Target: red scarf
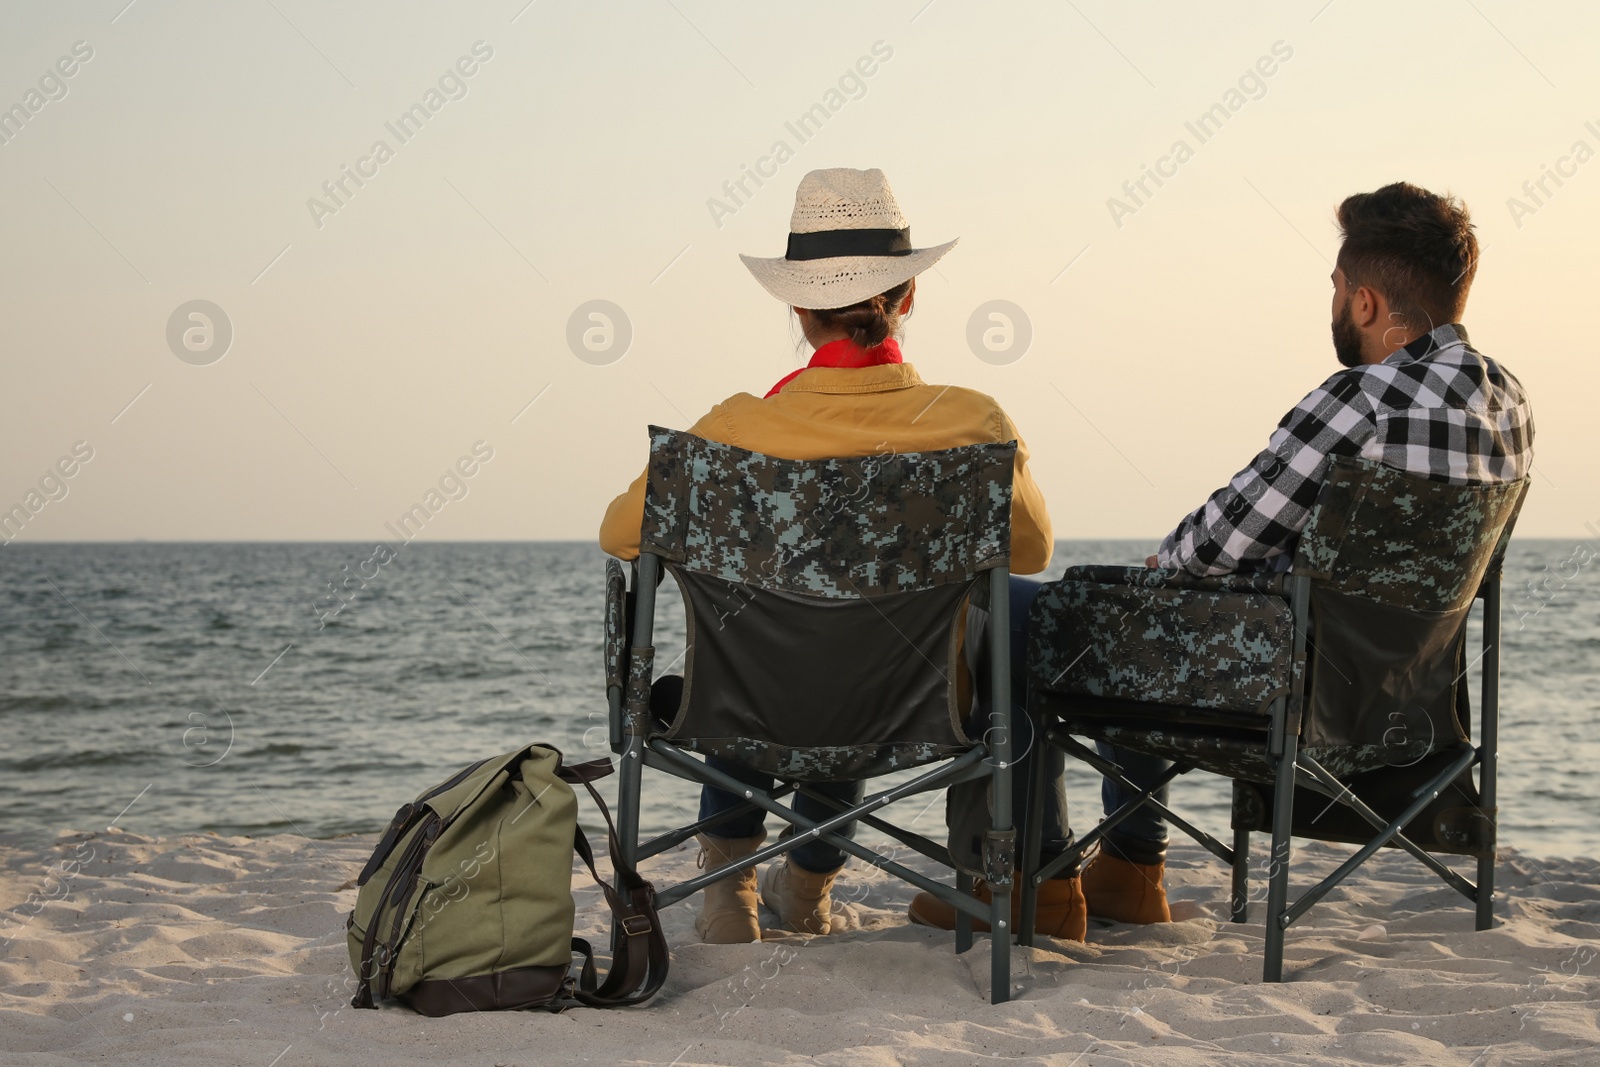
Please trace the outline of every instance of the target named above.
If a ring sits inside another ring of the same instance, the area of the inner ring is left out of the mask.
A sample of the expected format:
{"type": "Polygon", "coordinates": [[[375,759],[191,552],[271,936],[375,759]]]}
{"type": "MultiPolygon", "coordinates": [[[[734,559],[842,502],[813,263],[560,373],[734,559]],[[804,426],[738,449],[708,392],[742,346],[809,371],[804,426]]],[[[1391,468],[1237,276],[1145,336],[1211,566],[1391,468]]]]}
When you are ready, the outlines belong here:
{"type": "Polygon", "coordinates": [[[781,378],[765,395],[766,399],[776,395],[791,381],[805,370],[820,367],[843,368],[853,369],[888,364],[898,364],[903,362],[900,349],[896,340],[888,339],[878,346],[868,349],[861,348],[849,339],[840,339],[817,348],[808,365],[781,378]]]}

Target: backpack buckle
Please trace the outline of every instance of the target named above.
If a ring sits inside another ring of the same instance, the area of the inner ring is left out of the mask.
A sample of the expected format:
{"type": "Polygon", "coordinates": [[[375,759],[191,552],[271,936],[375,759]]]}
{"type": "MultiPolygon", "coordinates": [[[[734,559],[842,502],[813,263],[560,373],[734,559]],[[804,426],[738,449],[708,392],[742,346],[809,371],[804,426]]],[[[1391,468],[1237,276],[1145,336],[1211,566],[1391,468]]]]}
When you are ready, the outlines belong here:
{"type": "Polygon", "coordinates": [[[629,915],[621,919],[620,925],[625,934],[631,937],[641,936],[651,933],[654,928],[650,918],[644,915],[629,915]]]}

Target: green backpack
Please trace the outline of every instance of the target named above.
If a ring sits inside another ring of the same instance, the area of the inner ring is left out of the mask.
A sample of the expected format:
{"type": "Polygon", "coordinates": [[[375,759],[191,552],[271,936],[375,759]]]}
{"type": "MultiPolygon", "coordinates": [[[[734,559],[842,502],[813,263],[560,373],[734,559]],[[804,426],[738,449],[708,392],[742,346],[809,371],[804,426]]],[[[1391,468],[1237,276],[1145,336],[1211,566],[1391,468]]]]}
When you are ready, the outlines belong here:
{"type": "Polygon", "coordinates": [[[609,759],[562,767],[562,754],[554,747],[536,744],[471,765],[399,809],[357,880],[357,904],[347,923],[348,948],[358,984],[351,1006],[372,1009],[380,999],[397,998],[424,1015],[441,1016],[463,1011],[630,1005],[650,999],[665,981],[670,957],[655,910],[654,889],[623,861],[609,812],[591,782],[613,772],[609,759]],[[572,936],[575,910],[570,883],[574,848],[600,886],[615,918],[611,967],[603,984],[597,982],[593,950],[586,941],[572,936]],[[599,806],[609,829],[610,853],[619,884],[614,888],[596,874],[593,853],[576,819],[577,799],[569,783],[583,783],[599,806]],[[571,976],[574,953],[584,958],[578,979],[571,976]]]}

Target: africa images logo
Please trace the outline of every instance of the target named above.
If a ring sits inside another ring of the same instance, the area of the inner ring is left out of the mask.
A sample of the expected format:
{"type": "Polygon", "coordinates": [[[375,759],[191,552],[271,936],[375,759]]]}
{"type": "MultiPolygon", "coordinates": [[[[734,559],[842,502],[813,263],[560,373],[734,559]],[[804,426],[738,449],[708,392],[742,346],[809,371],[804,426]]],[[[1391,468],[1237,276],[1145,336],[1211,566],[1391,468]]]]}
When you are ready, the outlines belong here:
{"type": "Polygon", "coordinates": [[[230,349],[233,338],[233,327],[227,314],[220,306],[208,300],[196,299],[181,304],[170,315],[166,325],[166,339],[170,350],[183,362],[196,366],[205,366],[215,363],[224,357],[230,349]]]}

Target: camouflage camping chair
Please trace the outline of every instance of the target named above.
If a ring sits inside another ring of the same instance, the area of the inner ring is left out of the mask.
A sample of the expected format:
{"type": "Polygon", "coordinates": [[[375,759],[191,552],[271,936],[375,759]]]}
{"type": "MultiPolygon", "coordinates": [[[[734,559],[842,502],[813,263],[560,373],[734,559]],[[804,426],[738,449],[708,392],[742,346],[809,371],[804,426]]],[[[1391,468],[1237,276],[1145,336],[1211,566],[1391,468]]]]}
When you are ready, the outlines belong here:
{"type": "Polygon", "coordinates": [[[1004,933],[994,939],[992,1000],[1008,999],[1010,892],[1015,845],[1010,800],[1010,701],[1007,671],[991,671],[993,722],[980,737],[967,736],[956,685],[963,630],[984,610],[1002,624],[985,628],[991,662],[1006,663],[1011,490],[1015,443],[975,445],[932,453],[790,462],[653,426],[640,555],[630,592],[621,563],[608,560],[606,654],[613,748],[622,758],[619,819],[621,846],[635,864],[757,807],[788,822],[794,830],[746,858],[659,890],[660,907],[683,900],[713,881],[819,838],[950,903],[958,910],[957,952],[971,947],[973,916],[1004,933]],[[909,797],[981,777],[994,780],[992,825],[978,854],[961,854],[879,817],[880,809],[909,797]],[[640,841],[640,784],[646,766],[744,797],[745,807],[640,841]],[[653,612],[660,568],[671,573],[686,603],[687,647],[681,700],[668,719],[651,714],[653,612]],[[909,849],[957,870],[953,888],[839,834],[851,821],[868,825],[909,849]],[[851,806],[814,790],[813,783],[859,780],[938,763],[851,806]],[[771,792],[751,788],[690,755],[714,755],[774,776],[779,784],[771,792]],[[820,823],[799,815],[779,800],[798,790],[838,812],[820,823]],[[973,875],[985,877],[995,889],[992,908],[970,895],[973,875]]]}
{"type": "Polygon", "coordinates": [[[1032,944],[1034,888],[1145,804],[1233,868],[1232,920],[1247,919],[1249,834],[1270,828],[1264,981],[1281,981],[1285,930],[1384,845],[1403,848],[1476,905],[1478,930],[1491,926],[1494,871],[1501,559],[1528,482],[1459,486],[1404,473],[1368,460],[1336,458],[1302,534],[1290,574],[1201,578],[1160,569],[1077,567],[1041,592],[1030,613],[1029,698],[1046,723],[1045,737],[1137,795],[1060,858],[1038,869],[1039,840],[1027,840],[1021,942],[1032,944]],[[1174,777],[1196,768],[1231,777],[1233,846],[1229,848],[1168,809],[1153,794],[1174,777]],[[1292,836],[1360,844],[1351,858],[1291,903],[1288,898],[1292,836]],[[1077,735],[1170,759],[1173,768],[1143,793],[1077,735]],[[1484,600],[1479,743],[1470,743],[1465,626],[1475,597],[1484,600]],[[1442,863],[1435,853],[1477,857],[1476,884],[1442,863]]]}

